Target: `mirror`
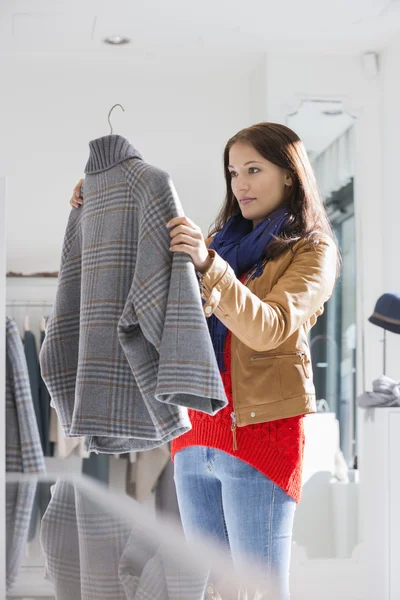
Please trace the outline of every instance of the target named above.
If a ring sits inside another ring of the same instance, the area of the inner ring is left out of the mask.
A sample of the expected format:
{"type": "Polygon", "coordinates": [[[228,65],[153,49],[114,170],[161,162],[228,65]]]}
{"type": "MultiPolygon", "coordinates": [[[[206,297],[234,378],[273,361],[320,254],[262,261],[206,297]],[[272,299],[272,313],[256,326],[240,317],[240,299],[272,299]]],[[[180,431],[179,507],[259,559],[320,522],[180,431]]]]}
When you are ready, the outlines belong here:
{"type": "Polygon", "coordinates": [[[340,100],[318,99],[305,99],[297,110],[287,116],[287,125],[296,131],[305,144],[330,221],[342,252],[342,264],[340,278],[322,316],[318,320],[310,335],[310,347],[319,412],[305,419],[306,440],[303,497],[295,517],[294,540],[306,549],[308,558],[349,558],[359,542],[358,521],[358,501],[356,379],[357,372],[356,309],[354,186],[355,161],[354,140],[354,118],[344,110],[340,100]]]}

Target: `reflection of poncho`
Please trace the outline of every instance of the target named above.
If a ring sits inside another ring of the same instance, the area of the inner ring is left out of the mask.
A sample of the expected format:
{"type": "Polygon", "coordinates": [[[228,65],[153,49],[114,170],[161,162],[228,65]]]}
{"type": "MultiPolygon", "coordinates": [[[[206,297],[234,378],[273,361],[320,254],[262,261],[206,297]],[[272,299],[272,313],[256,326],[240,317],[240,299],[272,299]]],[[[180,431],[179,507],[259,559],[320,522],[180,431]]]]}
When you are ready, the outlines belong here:
{"type": "Polygon", "coordinates": [[[373,382],[373,392],[365,392],[357,397],[357,405],[363,408],[380,407],[400,406],[400,381],[396,381],[384,375],[382,375],[373,382]]]}
{"type": "Polygon", "coordinates": [[[18,575],[25,556],[26,546],[28,539],[28,535],[37,484],[35,480],[27,482],[7,482],[5,494],[6,508],[6,585],[7,591],[12,588],[18,575]]]}
{"type": "Polygon", "coordinates": [[[52,497],[41,524],[40,542],[45,558],[45,578],[53,583],[57,600],[178,600],[199,600],[204,597],[204,591],[209,571],[203,565],[203,561],[197,561],[193,552],[188,552],[186,562],[177,556],[158,539],[149,537],[146,526],[137,519],[133,510],[134,523],[130,523],[115,512],[106,511],[77,485],[59,479],[52,488],[52,497]]]}

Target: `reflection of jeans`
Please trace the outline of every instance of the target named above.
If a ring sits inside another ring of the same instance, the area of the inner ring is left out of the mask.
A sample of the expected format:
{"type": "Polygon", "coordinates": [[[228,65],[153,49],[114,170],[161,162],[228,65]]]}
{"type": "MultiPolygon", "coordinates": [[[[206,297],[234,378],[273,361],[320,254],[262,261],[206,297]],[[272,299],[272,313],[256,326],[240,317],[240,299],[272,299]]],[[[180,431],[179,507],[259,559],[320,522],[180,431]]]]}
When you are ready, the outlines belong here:
{"type": "Polygon", "coordinates": [[[215,539],[230,550],[234,563],[238,564],[243,560],[255,560],[265,567],[265,573],[273,573],[274,584],[279,590],[279,600],[286,600],[290,597],[289,590],[289,571],[292,531],[296,502],[280,488],[255,468],[227,453],[207,447],[193,446],[179,451],[175,456],[175,477],[179,506],[186,537],[191,540],[198,532],[215,539]]]}

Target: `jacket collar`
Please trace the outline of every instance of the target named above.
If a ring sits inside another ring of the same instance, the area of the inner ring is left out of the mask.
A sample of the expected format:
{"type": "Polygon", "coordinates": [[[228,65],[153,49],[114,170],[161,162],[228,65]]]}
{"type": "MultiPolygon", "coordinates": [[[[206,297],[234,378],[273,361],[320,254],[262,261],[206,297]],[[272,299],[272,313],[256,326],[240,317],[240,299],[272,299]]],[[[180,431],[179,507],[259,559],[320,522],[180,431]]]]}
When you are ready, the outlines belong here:
{"type": "Polygon", "coordinates": [[[85,168],[85,174],[91,174],[98,173],[107,170],[124,161],[133,158],[143,159],[141,153],[126,139],[119,135],[109,135],[94,140],[89,143],[90,153],[88,161],[85,168]]]}

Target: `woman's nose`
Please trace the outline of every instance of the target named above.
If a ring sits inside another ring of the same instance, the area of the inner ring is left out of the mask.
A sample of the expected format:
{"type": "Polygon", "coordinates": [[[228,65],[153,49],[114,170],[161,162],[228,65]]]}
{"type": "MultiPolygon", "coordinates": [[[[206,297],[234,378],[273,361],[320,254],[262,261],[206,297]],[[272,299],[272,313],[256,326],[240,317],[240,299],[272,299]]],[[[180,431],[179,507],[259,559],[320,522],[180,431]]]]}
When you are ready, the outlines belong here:
{"type": "Polygon", "coordinates": [[[248,191],[249,187],[247,180],[244,178],[237,177],[236,182],[236,189],[241,192],[245,192],[248,191]]]}

